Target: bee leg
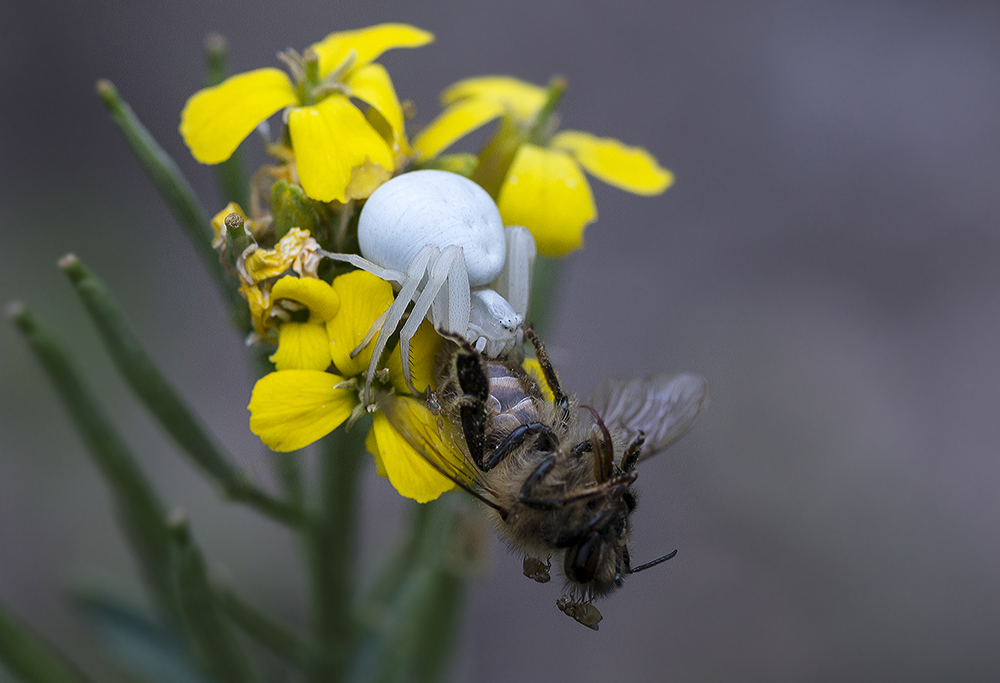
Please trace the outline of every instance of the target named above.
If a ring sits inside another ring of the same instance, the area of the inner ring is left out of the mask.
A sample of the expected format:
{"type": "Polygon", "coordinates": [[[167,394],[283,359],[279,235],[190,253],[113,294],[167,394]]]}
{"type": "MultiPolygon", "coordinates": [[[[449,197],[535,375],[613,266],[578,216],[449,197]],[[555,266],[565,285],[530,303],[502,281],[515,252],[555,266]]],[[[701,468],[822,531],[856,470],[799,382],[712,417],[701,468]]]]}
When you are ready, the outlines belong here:
{"type": "Polygon", "coordinates": [[[519,501],[530,507],[544,509],[553,509],[565,505],[565,500],[534,497],[533,493],[552,470],[556,461],[556,454],[551,454],[542,460],[525,480],[519,493],[519,501]]]}
{"type": "Polygon", "coordinates": [[[569,417],[569,398],[563,391],[554,368],[541,341],[534,332],[532,327],[528,326],[525,330],[525,335],[533,345],[537,359],[540,365],[546,381],[554,396],[554,403],[562,410],[564,423],[569,417]]]}
{"type": "Polygon", "coordinates": [[[630,472],[635,469],[638,462],[641,451],[645,441],[645,434],[641,429],[637,436],[629,446],[625,452],[622,459],[622,471],[626,473],[630,472]]]}
{"type": "Polygon", "coordinates": [[[463,433],[472,459],[481,471],[487,471],[484,461],[485,453],[485,437],[487,418],[487,403],[489,396],[489,379],[481,357],[468,346],[470,352],[457,354],[454,361],[457,379],[462,395],[460,413],[463,433]]]}
{"type": "Polygon", "coordinates": [[[502,443],[497,446],[489,456],[480,465],[481,469],[488,471],[500,463],[530,438],[538,435],[539,439],[535,446],[536,450],[544,452],[554,450],[557,441],[550,428],[544,424],[535,422],[521,425],[512,431],[502,443]]]}

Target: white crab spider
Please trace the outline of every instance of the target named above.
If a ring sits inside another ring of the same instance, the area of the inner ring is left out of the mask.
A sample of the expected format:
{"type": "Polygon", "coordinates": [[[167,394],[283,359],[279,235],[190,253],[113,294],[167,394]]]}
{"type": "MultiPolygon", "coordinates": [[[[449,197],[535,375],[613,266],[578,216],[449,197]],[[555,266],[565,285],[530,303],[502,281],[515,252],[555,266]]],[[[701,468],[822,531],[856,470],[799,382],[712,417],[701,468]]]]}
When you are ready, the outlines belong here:
{"type": "MultiPolygon", "coordinates": [[[[374,324],[352,355],[359,353],[381,329],[366,376],[365,401],[370,402],[370,386],[389,336],[396,330],[411,300],[414,304],[410,316],[400,331],[401,358],[409,359],[409,343],[425,316],[439,329],[462,336],[479,351],[493,358],[505,353],[522,341],[521,325],[527,312],[536,247],[531,233],[521,226],[504,227],[496,204],[480,186],[463,176],[439,170],[422,170],[402,174],[380,186],[367,200],[359,216],[358,235],[361,255],[322,253],[326,257],[349,263],[397,286],[399,290],[393,303],[374,324]]],[[[406,385],[414,392],[409,361],[402,364],[406,385]]]]}

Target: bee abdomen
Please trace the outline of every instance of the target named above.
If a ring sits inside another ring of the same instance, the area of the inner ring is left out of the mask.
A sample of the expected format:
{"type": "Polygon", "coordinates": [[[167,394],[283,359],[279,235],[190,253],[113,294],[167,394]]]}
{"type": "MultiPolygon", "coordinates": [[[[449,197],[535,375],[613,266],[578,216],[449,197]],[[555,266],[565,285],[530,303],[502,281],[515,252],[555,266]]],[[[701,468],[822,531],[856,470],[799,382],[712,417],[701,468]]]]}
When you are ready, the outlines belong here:
{"type": "Polygon", "coordinates": [[[538,414],[533,399],[526,394],[519,379],[511,375],[508,369],[501,365],[489,364],[489,397],[488,402],[491,409],[497,413],[497,418],[503,415],[512,416],[516,421],[515,425],[538,421],[538,414]]]}

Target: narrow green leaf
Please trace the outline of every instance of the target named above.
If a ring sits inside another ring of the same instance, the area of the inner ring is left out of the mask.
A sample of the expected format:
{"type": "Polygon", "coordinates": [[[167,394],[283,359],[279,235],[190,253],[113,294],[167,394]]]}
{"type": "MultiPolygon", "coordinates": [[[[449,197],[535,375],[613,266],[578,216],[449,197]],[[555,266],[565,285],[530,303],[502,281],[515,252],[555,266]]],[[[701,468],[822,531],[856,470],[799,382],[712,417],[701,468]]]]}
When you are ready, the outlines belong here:
{"type": "Polygon", "coordinates": [[[181,515],[174,515],[170,522],[171,556],[171,568],[175,579],[178,601],[192,646],[208,673],[219,683],[252,683],[257,678],[221,609],[217,595],[208,577],[203,556],[191,537],[186,519],[181,515]]]}
{"type": "Polygon", "coordinates": [[[189,409],[147,354],[104,285],[73,254],[60,259],[60,266],[68,276],[100,334],[110,356],[122,376],[151,413],[196,465],[213,478],[230,499],[246,503],[280,521],[295,524],[302,523],[302,511],[273,498],[255,487],[244,472],[233,466],[208,434],[201,422],[189,409]]]}
{"type": "Polygon", "coordinates": [[[47,373],[111,491],[120,522],[143,571],[153,587],[161,606],[168,610],[171,604],[169,575],[166,570],[169,551],[164,509],[151,485],[137,466],[135,459],[97,401],[83,382],[62,347],[47,330],[40,326],[24,305],[12,304],[8,309],[8,314],[22,334],[47,373]]]}
{"type": "Polygon", "coordinates": [[[96,87],[98,95],[107,109],[114,123],[191,241],[229,305],[234,323],[242,329],[249,329],[249,311],[233,282],[227,276],[212,245],[213,234],[210,223],[210,218],[203,210],[192,188],[171,157],[163,150],[109,81],[99,80],[96,87]]]}
{"type": "Polygon", "coordinates": [[[0,660],[14,676],[27,683],[88,683],[89,679],[67,659],[39,636],[29,627],[6,609],[4,605],[0,604],[0,660]]]}
{"type": "MultiPolygon", "coordinates": [[[[248,183],[245,163],[241,149],[238,148],[226,161],[216,165],[214,169],[222,206],[231,201],[236,203],[246,211],[250,210],[248,195],[248,183]]],[[[227,59],[228,45],[226,39],[221,34],[210,34],[205,41],[206,72],[205,83],[210,87],[219,84],[227,78],[227,59]]]]}

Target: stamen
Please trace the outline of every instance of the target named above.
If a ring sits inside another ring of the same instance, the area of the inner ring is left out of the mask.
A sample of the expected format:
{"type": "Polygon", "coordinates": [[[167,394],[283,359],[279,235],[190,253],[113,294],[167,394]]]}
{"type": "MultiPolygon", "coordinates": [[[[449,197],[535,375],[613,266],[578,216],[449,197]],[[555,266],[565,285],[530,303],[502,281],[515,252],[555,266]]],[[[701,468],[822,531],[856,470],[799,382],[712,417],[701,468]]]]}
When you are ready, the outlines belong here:
{"type": "Polygon", "coordinates": [[[301,82],[305,80],[305,70],[303,57],[293,49],[289,48],[287,50],[277,53],[277,59],[283,63],[287,67],[296,83],[301,82]]]}

